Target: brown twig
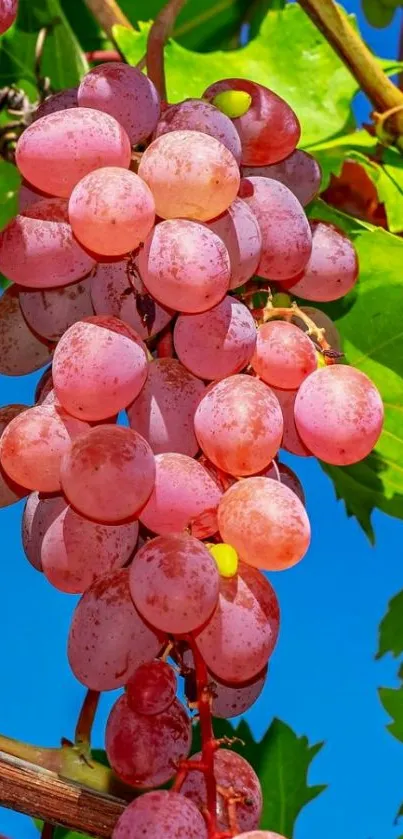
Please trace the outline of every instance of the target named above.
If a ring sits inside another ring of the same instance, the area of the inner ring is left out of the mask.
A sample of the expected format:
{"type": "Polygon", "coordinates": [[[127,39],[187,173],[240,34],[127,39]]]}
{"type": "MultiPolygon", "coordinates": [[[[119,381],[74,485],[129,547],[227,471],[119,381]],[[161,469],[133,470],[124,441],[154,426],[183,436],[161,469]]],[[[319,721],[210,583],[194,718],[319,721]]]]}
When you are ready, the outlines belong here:
{"type": "Polygon", "coordinates": [[[86,58],[89,63],[119,62],[123,60],[120,54],[117,50],[95,50],[86,52],[86,58]]]}
{"type": "Polygon", "coordinates": [[[162,100],[166,101],[167,97],[165,72],[164,63],[164,46],[170,35],[174,26],[177,17],[187,0],[169,0],[164,7],[160,10],[153,23],[148,36],[146,58],[147,73],[149,77],[154,83],[160,95],[162,100]]]}
{"type": "Polygon", "coordinates": [[[91,742],[91,735],[93,724],[98,706],[100,697],[100,692],[88,689],[85,696],[79,715],[75,731],[75,745],[85,745],[89,750],[91,742]]]}
{"type": "Polygon", "coordinates": [[[83,0],[109,38],[113,41],[113,26],[120,25],[129,29],[134,29],[128,18],[124,14],[115,0],[83,0]]]}
{"type": "Polygon", "coordinates": [[[45,822],[42,829],[41,834],[41,839],[54,839],[55,832],[54,825],[50,824],[49,822],[45,822]]]}

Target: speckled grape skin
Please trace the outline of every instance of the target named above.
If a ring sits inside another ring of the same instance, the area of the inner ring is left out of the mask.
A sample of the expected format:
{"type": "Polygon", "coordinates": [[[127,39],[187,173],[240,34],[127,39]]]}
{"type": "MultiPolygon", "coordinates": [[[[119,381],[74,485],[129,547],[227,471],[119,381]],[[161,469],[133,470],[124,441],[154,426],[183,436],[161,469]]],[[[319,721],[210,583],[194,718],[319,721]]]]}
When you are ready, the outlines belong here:
{"type": "Polygon", "coordinates": [[[42,337],[50,341],[58,341],[69,327],[78,320],[93,315],[94,311],[92,306],[90,290],[91,284],[91,277],[67,286],[42,290],[36,289],[22,289],[19,296],[21,308],[28,325],[42,337]]]}
{"type": "Polygon", "coordinates": [[[217,484],[202,465],[192,458],[180,453],[162,453],[155,456],[156,472],[154,488],[145,506],[139,515],[141,521],[151,532],[161,535],[184,532],[188,527],[196,538],[206,538],[216,533],[218,529],[216,512],[222,493],[217,484]]]}
{"type": "Polygon", "coordinates": [[[260,673],[254,680],[242,685],[230,685],[218,681],[213,676],[212,685],[213,696],[212,703],[212,715],[217,718],[228,719],[238,716],[244,713],[251,707],[252,707],[260,695],[265,685],[267,674],[267,666],[261,675],[260,673]]]}
{"type": "Polygon", "coordinates": [[[278,602],[274,591],[268,580],[256,569],[240,561],[237,575],[231,578],[220,578],[220,593],[218,605],[209,623],[196,637],[196,643],[210,671],[220,679],[232,683],[242,683],[257,676],[265,666],[274,649],[278,635],[280,616],[278,602]]]}
{"type": "Polygon", "coordinates": [[[242,177],[248,177],[253,176],[266,177],[278,181],[290,189],[300,202],[302,206],[306,206],[318,195],[320,188],[322,175],[320,165],[313,156],[302,150],[296,149],[293,153],[279,163],[267,166],[259,167],[242,167],[242,177]]]}
{"type": "Polygon", "coordinates": [[[55,392],[62,405],[74,416],[93,421],[105,419],[125,408],[139,393],[147,377],[148,363],[145,346],[135,331],[122,321],[112,316],[94,316],[74,323],[64,334],[57,346],[54,356],[52,372],[55,392]]]}
{"type": "Polygon", "coordinates": [[[136,67],[128,65],[122,62],[109,62],[97,66],[84,76],[79,87],[77,96],[79,106],[98,110],[108,114],[116,119],[125,129],[133,146],[146,140],[153,131],[157,123],[160,113],[160,99],[157,91],[152,81],[136,67]]]}
{"type": "Polygon", "coordinates": [[[143,242],[153,226],[155,218],[155,206],[152,194],[146,183],[132,171],[110,166],[98,169],[88,174],[75,186],[69,200],[69,219],[74,234],[82,245],[93,252],[108,257],[119,256],[135,249],[143,242]]]}
{"type": "Polygon", "coordinates": [[[189,130],[202,132],[215,138],[230,151],[239,165],[241,158],[241,143],[238,133],[231,120],[217,108],[209,103],[200,99],[187,99],[182,102],[171,106],[164,111],[156,127],[155,138],[174,130],[189,130]]]}
{"type": "Polygon", "coordinates": [[[302,272],[308,262],[312,248],[312,239],[310,227],[304,211],[295,195],[286,187],[277,181],[268,178],[256,177],[242,178],[240,189],[240,197],[246,201],[258,220],[262,236],[262,251],[257,273],[261,277],[268,279],[282,281],[295,277],[302,272]]]}
{"type": "Polygon", "coordinates": [[[76,678],[90,689],[102,691],[123,687],[132,673],[143,663],[153,660],[160,650],[164,640],[146,625],[134,607],[130,594],[128,569],[119,569],[97,579],[87,590],[79,601],[74,612],[68,640],[68,656],[70,665],[76,678]]]}
{"type": "Polygon", "coordinates": [[[159,659],[143,664],[132,674],[125,687],[128,704],[134,712],[150,716],[161,713],[169,708],[175,698],[177,689],[177,679],[175,671],[166,661],[159,659]]]}
{"type": "Polygon", "coordinates": [[[236,476],[242,476],[254,474],[268,465],[279,449],[283,431],[282,413],[277,399],[269,387],[259,380],[242,374],[226,378],[209,388],[195,412],[195,426],[196,436],[205,455],[217,466],[224,471],[236,476]]]}
{"type": "Polygon", "coordinates": [[[304,442],[315,456],[333,465],[348,465],[359,462],[372,451],[382,431],[384,413],[382,400],[378,390],[371,380],[361,371],[346,365],[332,365],[318,370],[307,378],[301,386],[296,397],[294,410],[296,426],[304,442]]]}
{"type": "Polygon", "coordinates": [[[0,298],[0,374],[8,376],[21,376],[39,369],[49,362],[52,356],[53,346],[33,333],[24,318],[19,301],[19,290],[12,286],[4,291],[0,298]]]}
{"type": "Polygon", "coordinates": [[[246,202],[237,197],[223,214],[207,222],[207,226],[222,239],[228,250],[231,268],[230,289],[235,289],[247,282],[255,273],[260,260],[262,248],[262,237],[259,225],[256,217],[246,202]]]}
{"type": "Polygon", "coordinates": [[[126,783],[140,789],[145,789],[164,784],[175,775],[179,761],[187,758],[191,745],[191,723],[183,706],[176,698],[167,710],[155,717],[138,714],[131,709],[128,703],[127,696],[123,695],[117,700],[110,713],[106,727],[105,746],[109,762],[117,776],[126,783]]]}
{"type": "Polygon", "coordinates": [[[257,830],[259,831],[249,831],[245,833],[239,834],[235,839],[287,839],[282,835],[269,831],[263,831],[257,830]]]}
{"type": "Polygon", "coordinates": [[[44,192],[35,188],[23,180],[19,190],[17,199],[18,203],[18,214],[24,215],[26,211],[30,209],[32,205],[43,199],[49,199],[49,196],[44,192]]]}
{"type": "Polygon", "coordinates": [[[183,314],[178,317],[174,330],[174,340],[175,350],[180,360],[194,375],[206,380],[218,380],[238,372],[246,367],[250,360],[254,351],[256,342],[256,331],[255,322],[248,308],[241,302],[227,295],[215,308],[199,314],[183,314]]]}
{"type": "Polygon", "coordinates": [[[42,571],[42,561],[41,554],[43,539],[48,529],[52,523],[62,511],[66,509],[67,503],[64,496],[55,494],[49,495],[35,491],[31,493],[27,499],[24,509],[22,520],[22,542],[25,554],[28,560],[36,570],[42,571]]]}
{"type": "Polygon", "coordinates": [[[312,238],[312,254],[297,282],[290,284],[291,293],[308,300],[319,302],[333,301],[345,296],[354,286],[357,280],[359,268],[357,254],[353,244],[347,236],[335,226],[324,222],[311,222],[312,238]]]}
{"type": "Polygon", "coordinates": [[[131,158],[131,148],[129,139],[124,129],[113,117],[94,109],[77,107],[55,112],[33,122],[20,137],[16,149],[16,160],[18,168],[25,179],[39,189],[56,196],[68,197],[76,184],[91,171],[106,166],[120,166],[128,170],[131,158]]]}
{"type": "MultiPolygon", "coordinates": [[[[239,830],[249,830],[259,826],[262,809],[262,791],[258,777],[248,762],[240,755],[230,750],[221,748],[214,756],[214,773],[218,787],[226,789],[233,788],[235,795],[244,796],[248,803],[239,802],[235,804],[236,812],[236,820],[239,830]]],[[[207,807],[207,794],[204,776],[200,771],[190,771],[187,776],[181,789],[181,793],[192,800],[201,809],[207,807]]],[[[217,801],[217,823],[218,830],[225,832],[230,830],[225,799],[218,792],[217,801]]],[[[192,761],[201,761],[201,752],[192,757],[192,761]]]]}
{"type": "MultiPolygon", "coordinates": [[[[4,508],[16,502],[28,494],[28,490],[13,481],[0,465],[0,508],[4,508]]],[[[28,409],[30,406],[19,404],[10,404],[0,408],[0,438],[8,424],[17,416],[28,409]]]]}
{"type": "Polygon", "coordinates": [[[280,97],[271,90],[250,80],[231,78],[219,81],[209,86],[202,96],[210,101],[219,93],[228,90],[244,91],[250,95],[252,100],[249,108],[243,116],[232,120],[239,134],[242,145],[242,165],[257,166],[275,163],[285,158],[293,152],[299,140],[301,131],[299,122],[296,115],[288,104],[280,97]]]}
{"type": "Polygon", "coordinates": [[[101,425],[91,429],[76,440],[61,464],[61,478],[63,490],[72,505],[84,516],[107,523],[113,523],[134,517],[145,504],[153,488],[155,477],[155,463],[153,453],[147,442],[133,430],[119,426],[101,425]]]}
{"type": "Polygon", "coordinates": [[[41,103],[39,105],[33,114],[33,121],[53,113],[72,108],[78,107],[78,102],[77,97],[78,87],[72,87],[58,92],[50,96],[41,103]]]}
{"type": "Polygon", "coordinates": [[[303,558],[310,544],[310,524],[305,508],[294,492],[284,484],[269,478],[257,476],[238,483],[226,491],[221,500],[218,511],[219,530],[223,541],[232,545],[242,560],[252,566],[266,570],[279,571],[293,566],[303,558]]]}
{"type": "Polygon", "coordinates": [[[298,390],[285,390],[278,388],[272,388],[280,404],[283,418],[283,435],[281,443],[282,448],[291,453],[301,457],[311,457],[312,453],[307,447],[302,440],[295,424],[294,407],[298,390]]]}
{"type": "Polygon", "coordinates": [[[301,482],[293,470],[284,463],[272,463],[268,468],[261,473],[261,477],[267,477],[276,480],[280,478],[280,482],[284,484],[295,493],[303,505],[305,506],[305,494],[301,482]]]}
{"type": "Polygon", "coordinates": [[[252,367],[260,378],[271,386],[286,389],[297,389],[306,376],[317,369],[317,356],[315,346],[308,336],[295,325],[284,321],[272,321],[261,325],[257,332],[256,347],[251,362],[252,367]]]}
{"type": "Polygon", "coordinates": [[[195,220],[208,221],[226,210],[237,195],[240,180],[239,169],[235,159],[225,146],[213,137],[201,132],[184,130],[170,132],[155,139],[145,151],[140,162],[138,173],[148,184],[154,196],[157,216],[167,219],[183,217],[195,220]]]}
{"type": "Polygon", "coordinates": [[[194,376],[175,358],[154,359],[149,365],[147,379],[139,394],[127,410],[130,426],[141,434],[149,443],[155,454],[174,451],[194,458],[199,448],[194,431],[194,416],[197,406],[205,391],[205,384],[194,376]]]}
{"type": "Polygon", "coordinates": [[[143,839],[181,839],[207,839],[207,830],[206,823],[200,812],[190,800],[175,792],[159,790],[147,793],[139,797],[126,807],[115,827],[111,839],[134,839],[140,835],[143,839]]]}
{"type": "Polygon", "coordinates": [[[230,261],[226,247],[219,237],[203,225],[183,219],[177,219],[161,222],[151,231],[139,255],[139,267],[142,279],[146,287],[153,297],[164,305],[182,312],[193,313],[202,312],[210,309],[222,299],[228,290],[230,275],[230,261]]]}
{"type": "Polygon", "coordinates": [[[5,33],[10,27],[14,21],[16,17],[18,8],[18,0],[0,0],[0,34],[5,33]]]}

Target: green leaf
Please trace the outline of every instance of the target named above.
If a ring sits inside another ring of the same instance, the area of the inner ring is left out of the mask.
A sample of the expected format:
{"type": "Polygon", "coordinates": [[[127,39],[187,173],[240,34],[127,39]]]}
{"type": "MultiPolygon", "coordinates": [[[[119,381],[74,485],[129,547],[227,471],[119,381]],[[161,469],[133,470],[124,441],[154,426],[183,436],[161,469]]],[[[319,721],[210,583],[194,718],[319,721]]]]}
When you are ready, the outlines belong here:
{"type": "Polygon", "coordinates": [[[21,181],[21,177],[16,167],[12,164],[0,159],[0,181],[1,185],[0,196],[0,231],[4,228],[12,218],[16,215],[18,207],[18,192],[21,181]]]}
{"type": "Polygon", "coordinates": [[[379,0],[362,0],[362,7],[365,15],[369,23],[376,28],[383,28],[387,26],[391,23],[395,13],[395,9],[391,6],[387,6],[379,0]]]}
{"type": "Polygon", "coordinates": [[[353,153],[371,154],[375,154],[378,144],[377,139],[364,130],[350,133],[325,142],[311,146],[309,150],[313,154],[320,164],[322,171],[322,176],[321,191],[327,188],[332,174],[338,176],[340,175],[345,160],[351,157],[353,153]]]}
{"type": "Polygon", "coordinates": [[[378,690],[379,696],[382,704],[387,713],[393,718],[393,722],[388,724],[387,728],[394,737],[403,742],[403,684],[397,688],[387,688],[383,687],[378,690]]]}
{"type": "Polygon", "coordinates": [[[388,610],[381,622],[379,628],[379,644],[376,658],[380,658],[387,653],[391,653],[396,657],[403,654],[403,589],[389,601],[388,610]]]}
{"type": "MultiPolygon", "coordinates": [[[[54,839],[91,839],[87,835],[73,831],[72,831],[67,828],[60,827],[56,827],[54,833],[54,839]]],[[[34,819],[35,824],[39,832],[41,832],[43,827],[43,821],[36,819],[34,819]]]]}

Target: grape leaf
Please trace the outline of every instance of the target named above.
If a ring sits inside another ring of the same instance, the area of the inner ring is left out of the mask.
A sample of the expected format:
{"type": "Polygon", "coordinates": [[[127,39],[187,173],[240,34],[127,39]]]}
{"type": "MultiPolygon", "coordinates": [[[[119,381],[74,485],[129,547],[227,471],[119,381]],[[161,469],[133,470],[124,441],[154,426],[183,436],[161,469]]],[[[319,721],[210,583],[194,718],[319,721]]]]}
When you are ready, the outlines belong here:
{"type": "MultiPolygon", "coordinates": [[[[387,26],[392,22],[396,9],[389,4],[387,7],[381,0],[362,0],[362,7],[365,15],[369,23],[376,28],[383,28],[387,26]]],[[[398,2],[394,5],[397,6],[398,2]]]]}
{"type": "Polygon", "coordinates": [[[0,198],[0,231],[4,228],[12,218],[16,215],[18,206],[17,201],[18,192],[21,181],[21,177],[16,167],[12,164],[0,159],[0,181],[1,185],[0,198]]]}
{"type": "Polygon", "coordinates": [[[379,644],[376,658],[380,658],[387,653],[390,653],[396,657],[403,654],[403,589],[390,600],[387,611],[379,626],[379,644]]]}
{"type": "Polygon", "coordinates": [[[393,718],[393,722],[389,723],[387,726],[388,731],[397,739],[403,742],[403,684],[396,688],[379,688],[378,693],[382,704],[387,713],[393,718]]]}

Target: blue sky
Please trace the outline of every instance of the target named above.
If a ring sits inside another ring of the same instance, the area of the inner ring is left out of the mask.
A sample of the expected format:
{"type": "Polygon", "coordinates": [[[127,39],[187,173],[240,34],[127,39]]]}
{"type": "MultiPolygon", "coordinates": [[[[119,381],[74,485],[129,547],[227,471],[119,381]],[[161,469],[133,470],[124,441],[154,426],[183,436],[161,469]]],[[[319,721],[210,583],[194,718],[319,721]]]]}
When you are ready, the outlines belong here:
{"type": "MultiPolygon", "coordinates": [[[[300,735],[306,734],[311,742],[326,741],[310,772],[310,783],[329,783],[329,789],[304,810],[298,821],[294,839],[397,839],[403,830],[393,826],[394,817],[403,799],[403,747],[386,732],[387,717],[378,702],[377,687],[382,684],[395,685],[396,662],[387,659],[374,663],[378,624],[389,600],[402,586],[401,550],[394,548],[403,542],[403,524],[378,513],[373,517],[378,541],[373,549],[355,521],[347,519],[342,503],[336,503],[331,483],[314,462],[289,457],[288,462],[297,470],[306,490],[313,537],[309,554],[298,567],[272,577],[283,610],[280,642],[271,663],[269,682],[257,705],[247,716],[255,735],[260,738],[274,715],[284,720],[300,735]]],[[[9,736],[44,745],[56,745],[62,736],[71,737],[84,690],[71,675],[66,658],[66,642],[71,613],[77,598],[56,592],[26,561],[20,544],[21,505],[0,511],[0,523],[3,545],[0,573],[2,594],[0,616],[3,685],[0,696],[1,731],[9,736]]],[[[0,377],[0,404],[32,401],[37,375],[15,379],[0,377]]],[[[28,818],[0,809],[0,831],[12,839],[32,839],[39,836],[28,818]]],[[[362,22],[364,36],[377,52],[389,57],[397,55],[398,19],[390,29],[377,32],[362,22]]],[[[95,727],[95,745],[102,746],[105,720],[116,694],[104,695],[95,727]]],[[[356,103],[358,116],[365,119],[369,108],[361,95],[356,103]]],[[[358,11],[358,0],[344,2],[349,11],[358,11]]]]}

